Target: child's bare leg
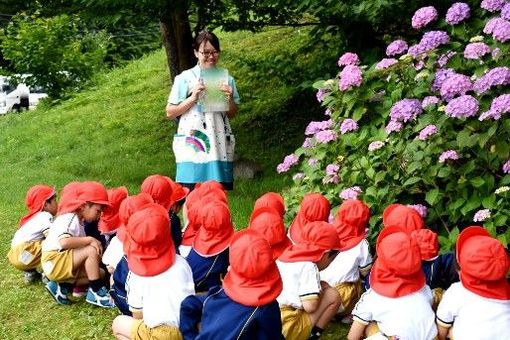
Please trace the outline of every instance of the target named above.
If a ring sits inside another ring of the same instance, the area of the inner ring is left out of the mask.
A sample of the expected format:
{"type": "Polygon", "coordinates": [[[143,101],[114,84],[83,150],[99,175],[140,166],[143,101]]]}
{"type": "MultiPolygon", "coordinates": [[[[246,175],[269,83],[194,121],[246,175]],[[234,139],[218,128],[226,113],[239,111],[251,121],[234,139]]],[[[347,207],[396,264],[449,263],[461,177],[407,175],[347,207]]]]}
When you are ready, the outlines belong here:
{"type": "Polygon", "coordinates": [[[96,249],[91,246],[86,246],[82,248],[75,248],[73,252],[73,268],[79,268],[83,266],[85,270],[86,274],[89,281],[101,279],[101,274],[99,266],[100,259],[96,249]]]}
{"type": "Polygon", "coordinates": [[[328,285],[324,285],[321,295],[319,306],[316,311],[310,314],[312,324],[324,329],[337,312],[338,309],[341,304],[341,300],[339,295],[337,291],[333,288],[328,285]]]}
{"type": "Polygon", "coordinates": [[[120,315],[115,318],[113,322],[112,327],[113,333],[116,339],[121,340],[129,340],[130,338],[131,328],[135,319],[129,316],[124,315],[120,315]]]}

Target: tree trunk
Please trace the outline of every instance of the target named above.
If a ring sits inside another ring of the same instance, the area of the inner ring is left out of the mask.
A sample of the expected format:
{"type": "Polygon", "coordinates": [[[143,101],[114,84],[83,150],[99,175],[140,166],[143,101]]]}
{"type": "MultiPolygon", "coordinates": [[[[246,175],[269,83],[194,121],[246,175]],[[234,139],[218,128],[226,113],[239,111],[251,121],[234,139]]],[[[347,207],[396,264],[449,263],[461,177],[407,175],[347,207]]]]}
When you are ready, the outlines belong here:
{"type": "Polygon", "coordinates": [[[196,59],[193,52],[193,40],[189,21],[188,17],[187,8],[173,8],[165,12],[160,19],[160,30],[167,57],[167,61],[172,82],[176,75],[180,74],[181,72],[194,66],[196,62],[196,59]]]}

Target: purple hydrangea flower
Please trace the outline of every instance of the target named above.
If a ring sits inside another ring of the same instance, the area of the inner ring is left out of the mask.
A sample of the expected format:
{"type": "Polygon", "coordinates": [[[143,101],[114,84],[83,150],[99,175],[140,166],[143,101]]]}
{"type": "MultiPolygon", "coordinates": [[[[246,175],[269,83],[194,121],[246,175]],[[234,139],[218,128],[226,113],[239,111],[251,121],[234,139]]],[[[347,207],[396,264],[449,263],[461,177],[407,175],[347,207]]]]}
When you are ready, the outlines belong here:
{"type": "Polygon", "coordinates": [[[280,163],[277,167],[277,172],[280,173],[287,172],[290,168],[298,163],[299,159],[299,157],[294,154],[290,154],[285,157],[282,163],[280,163]]]}
{"type": "Polygon", "coordinates": [[[493,59],[493,60],[497,60],[501,54],[501,49],[499,48],[495,48],[494,50],[493,48],[491,55],[493,59]]]}
{"type": "Polygon", "coordinates": [[[457,73],[454,70],[450,68],[445,68],[447,69],[440,69],[436,72],[434,80],[432,86],[432,90],[438,92],[441,88],[445,80],[457,73]]]}
{"type": "Polygon", "coordinates": [[[452,150],[447,150],[440,155],[439,160],[440,163],[443,163],[448,160],[457,160],[459,157],[456,151],[452,150]]]}
{"type": "Polygon", "coordinates": [[[402,40],[396,40],[391,43],[388,46],[386,50],[386,55],[389,56],[396,56],[400,55],[404,53],[408,50],[408,45],[406,41],[402,40]]]}
{"type": "Polygon", "coordinates": [[[414,14],[412,18],[412,27],[416,29],[420,29],[426,26],[433,21],[437,19],[438,15],[437,11],[433,6],[429,6],[427,7],[423,7],[417,10],[414,14]]]}
{"type": "Polygon", "coordinates": [[[317,91],[316,96],[318,102],[322,102],[323,101],[325,96],[327,95],[329,91],[326,89],[325,89],[322,88],[317,91]]]}
{"type": "Polygon", "coordinates": [[[384,58],[376,64],[375,69],[379,70],[388,68],[393,65],[397,64],[398,62],[396,59],[392,58],[384,58]]]}
{"type": "Polygon", "coordinates": [[[425,48],[423,45],[419,44],[416,44],[409,47],[408,52],[408,54],[414,57],[417,57],[422,54],[426,52],[425,48]]]}
{"type": "Polygon", "coordinates": [[[496,18],[490,18],[492,19],[488,20],[483,29],[483,32],[486,34],[492,34],[495,28],[500,22],[505,21],[499,17],[494,17],[496,18]]]}
{"type": "Polygon", "coordinates": [[[293,180],[297,182],[302,180],[305,176],[305,174],[301,172],[299,172],[295,174],[294,173],[293,180]]]}
{"type": "Polygon", "coordinates": [[[358,128],[357,122],[352,119],[345,119],[342,123],[340,127],[341,134],[344,134],[351,131],[356,131],[358,128]]]}
{"type": "Polygon", "coordinates": [[[502,9],[500,15],[501,13],[501,18],[505,19],[506,20],[510,20],[510,2],[507,2],[502,9]]]}
{"type": "Polygon", "coordinates": [[[359,186],[355,186],[353,187],[347,188],[341,191],[340,196],[339,194],[340,198],[341,198],[345,200],[352,199],[357,199],[358,195],[363,192],[361,188],[359,186]]]}
{"type": "Polygon", "coordinates": [[[326,174],[329,175],[336,175],[338,172],[340,168],[339,165],[335,164],[328,164],[326,167],[326,174]]]}
{"type": "Polygon", "coordinates": [[[460,74],[456,74],[447,78],[443,83],[440,90],[440,93],[443,98],[448,101],[452,99],[458,95],[463,95],[467,92],[472,90],[473,86],[469,76],[464,75],[460,74]]]}
{"type": "Polygon", "coordinates": [[[461,22],[470,17],[470,8],[468,4],[460,2],[457,2],[452,5],[448,10],[446,16],[446,22],[451,25],[455,25],[461,22]]]}
{"type": "Polygon", "coordinates": [[[476,43],[471,43],[466,46],[464,52],[464,57],[467,59],[479,59],[483,56],[491,52],[491,51],[490,47],[486,44],[481,42],[474,42],[476,43]]]}
{"type": "Polygon", "coordinates": [[[417,138],[421,140],[425,140],[429,137],[437,133],[437,128],[435,125],[431,124],[429,125],[428,125],[420,131],[418,136],[417,138]]]}
{"type": "Polygon", "coordinates": [[[481,3],[480,7],[490,12],[493,12],[501,10],[506,3],[506,0],[483,0],[481,3]]]}
{"type": "Polygon", "coordinates": [[[409,122],[407,121],[413,120],[420,114],[423,112],[420,101],[416,99],[408,99],[406,98],[395,103],[392,107],[390,113],[390,117],[392,121],[409,122]]]}
{"type": "Polygon", "coordinates": [[[429,106],[438,104],[440,101],[438,97],[434,96],[427,96],[422,100],[422,104],[421,104],[423,109],[425,109],[429,106]]]}
{"type": "Polygon", "coordinates": [[[448,51],[448,52],[441,55],[440,56],[437,61],[438,66],[441,68],[443,68],[448,62],[451,58],[457,54],[457,52],[453,51],[448,51]]]}
{"type": "Polygon", "coordinates": [[[390,121],[385,128],[385,132],[388,134],[392,133],[393,132],[399,132],[403,127],[403,123],[391,120],[390,121]]]}
{"type": "Polygon", "coordinates": [[[423,46],[425,52],[435,49],[441,45],[447,44],[450,40],[450,39],[447,33],[443,31],[430,31],[425,33],[420,41],[419,45],[423,46]]]}
{"type": "Polygon", "coordinates": [[[332,110],[329,108],[326,109],[324,114],[327,116],[331,117],[332,113],[332,110]]]}
{"type": "Polygon", "coordinates": [[[362,82],[362,71],[358,66],[354,65],[348,65],[341,71],[340,75],[339,88],[342,92],[343,91],[350,89],[353,87],[359,87],[362,82]]]}
{"type": "Polygon", "coordinates": [[[316,166],[318,164],[318,160],[315,158],[310,158],[308,161],[308,165],[311,166],[316,166]]]}
{"type": "Polygon", "coordinates": [[[324,130],[329,129],[333,126],[333,122],[330,118],[329,120],[323,121],[317,122],[319,121],[313,121],[309,123],[305,130],[305,135],[311,135],[315,134],[320,131],[324,130]]]}
{"type": "Polygon", "coordinates": [[[379,149],[383,147],[384,146],[384,142],[380,141],[374,141],[369,144],[368,149],[370,151],[374,151],[379,149]]]}
{"type": "Polygon", "coordinates": [[[497,97],[493,99],[490,109],[480,115],[479,120],[482,121],[488,119],[499,120],[502,114],[510,112],[510,94],[505,94],[497,97]]]}
{"type": "Polygon", "coordinates": [[[479,104],[477,100],[473,97],[469,95],[464,95],[450,101],[446,107],[445,112],[447,116],[455,118],[462,118],[474,116],[478,112],[479,104]]]}
{"type": "Polygon", "coordinates": [[[482,210],[478,210],[475,214],[473,218],[473,221],[476,222],[481,222],[491,217],[491,211],[488,209],[484,209],[482,210]]]}
{"type": "Polygon", "coordinates": [[[488,91],[492,87],[502,85],[506,85],[510,84],[510,68],[506,67],[497,67],[492,69],[485,74],[477,80],[475,82],[473,86],[473,90],[479,95],[484,93],[488,91]]]}
{"type": "Polygon", "coordinates": [[[508,174],[509,172],[510,174],[510,160],[507,160],[503,165],[502,169],[504,173],[508,174]]]}
{"type": "Polygon", "coordinates": [[[419,71],[424,68],[425,64],[424,60],[419,60],[414,66],[417,71],[419,71]]]}
{"type": "Polygon", "coordinates": [[[427,216],[428,212],[428,208],[425,206],[421,204],[415,204],[413,205],[407,205],[407,207],[409,207],[415,210],[419,213],[422,218],[424,218],[427,216]]]}
{"type": "Polygon", "coordinates": [[[500,20],[496,25],[492,33],[492,37],[496,40],[503,43],[510,39],[510,22],[505,20],[500,20]]]}
{"type": "Polygon", "coordinates": [[[350,52],[346,52],[339,58],[338,62],[338,66],[354,65],[358,65],[360,62],[358,55],[355,53],[350,52]]]}
{"type": "Polygon", "coordinates": [[[312,148],[314,145],[314,139],[309,137],[306,137],[302,145],[303,148],[312,148]]]}
{"type": "Polygon", "coordinates": [[[326,168],[326,175],[323,179],[323,183],[325,184],[330,183],[338,184],[339,181],[338,172],[340,168],[339,165],[335,164],[328,164],[326,168]]]}
{"type": "Polygon", "coordinates": [[[324,131],[320,131],[315,134],[315,138],[318,143],[322,143],[323,144],[328,143],[337,139],[338,136],[336,131],[332,130],[322,130],[324,131]]]}

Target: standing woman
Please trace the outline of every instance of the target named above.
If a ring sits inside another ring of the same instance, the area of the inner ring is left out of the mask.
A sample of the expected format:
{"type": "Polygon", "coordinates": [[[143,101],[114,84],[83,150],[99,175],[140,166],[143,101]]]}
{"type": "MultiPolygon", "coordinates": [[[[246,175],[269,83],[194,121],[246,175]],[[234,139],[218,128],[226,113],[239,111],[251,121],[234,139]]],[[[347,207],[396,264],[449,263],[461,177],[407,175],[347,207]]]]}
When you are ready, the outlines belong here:
{"type": "Polygon", "coordinates": [[[194,67],[184,71],[175,78],[168,101],[166,109],[167,118],[178,120],[178,129],[173,141],[173,149],[176,160],[176,181],[193,190],[196,183],[214,180],[222,183],[225,189],[233,190],[233,160],[235,141],[229,121],[236,113],[238,108],[239,98],[234,79],[229,75],[228,80],[222,83],[219,88],[224,93],[228,106],[228,110],[224,111],[207,112],[202,100],[206,90],[203,80],[203,72],[217,67],[220,53],[220,44],[216,35],[206,31],[201,31],[195,39],[194,51],[199,63],[194,67]]]}

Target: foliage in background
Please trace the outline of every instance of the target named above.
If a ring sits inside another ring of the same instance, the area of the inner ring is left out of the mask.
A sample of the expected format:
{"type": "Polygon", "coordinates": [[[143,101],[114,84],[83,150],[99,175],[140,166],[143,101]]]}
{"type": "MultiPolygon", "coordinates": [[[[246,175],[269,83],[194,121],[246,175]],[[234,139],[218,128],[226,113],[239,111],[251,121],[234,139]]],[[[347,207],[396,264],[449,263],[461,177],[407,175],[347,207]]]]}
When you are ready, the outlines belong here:
{"type": "Polygon", "coordinates": [[[107,42],[106,35],[100,32],[90,33],[81,23],[78,17],[72,17],[65,15],[61,15],[49,18],[41,18],[37,14],[31,15],[20,14],[14,17],[7,27],[5,34],[2,38],[1,46],[4,58],[11,62],[14,73],[27,75],[23,81],[29,85],[40,85],[47,89],[49,96],[55,98],[63,97],[67,92],[81,88],[103,65],[107,50],[107,42]]]}
{"type": "Polygon", "coordinates": [[[451,248],[461,227],[481,223],[506,245],[510,240],[510,232],[507,225],[510,209],[508,186],[510,182],[510,118],[509,70],[510,5],[506,5],[506,10],[489,10],[465,4],[440,12],[431,7],[417,11],[411,23],[417,31],[428,30],[417,44],[400,41],[390,44],[386,50],[388,57],[373,65],[359,66],[358,55],[346,52],[338,61],[341,71],[336,78],[316,82],[317,96],[331,116],[328,120],[310,123],[305,132],[307,136],[302,146],[286,158],[277,168],[280,173],[296,167],[294,176],[295,184],[286,197],[292,214],[305,192],[323,192],[335,206],[343,199],[357,197],[367,202],[372,210],[370,235],[372,239],[378,234],[380,217],[383,209],[391,203],[396,202],[413,205],[425,215],[429,227],[440,232],[443,249],[451,248]]]}

